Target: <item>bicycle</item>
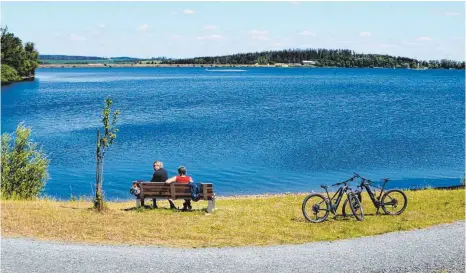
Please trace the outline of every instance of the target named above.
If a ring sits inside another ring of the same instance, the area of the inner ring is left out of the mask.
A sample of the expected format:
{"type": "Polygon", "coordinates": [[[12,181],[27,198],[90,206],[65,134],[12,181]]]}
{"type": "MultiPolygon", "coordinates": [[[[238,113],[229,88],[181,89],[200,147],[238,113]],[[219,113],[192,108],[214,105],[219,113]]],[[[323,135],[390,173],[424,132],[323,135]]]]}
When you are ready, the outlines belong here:
{"type": "Polygon", "coordinates": [[[357,176],[354,176],[349,179],[331,186],[338,186],[343,185],[337,191],[331,198],[327,189],[329,187],[325,185],[321,185],[322,188],[324,188],[327,194],[327,198],[319,193],[314,193],[310,194],[303,200],[302,207],[302,211],[304,216],[307,220],[311,222],[316,223],[322,222],[326,220],[331,211],[336,217],[337,211],[343,196],[346,192],[347,198],[346,202],[349,200],[350,207],[353,214],[359,222],[364,219],[364,215],[361,203],[360,202],[356,195],[348,186],[349,183],[354,180],[357,176]],[[308,210],[312,214],[308,214],[308,210]],[[311,207],[308,209],[308,204],[311,207]],[[312,215],[315,217],[310,217],[312,215]]]}
{"type": "MultiPolygon", "coordinates": [[[[393,215],[399,215],[406,209],[408,201],[406,194],[402,190],[396,189],[389,190],[384,193],[385,186],[389,182],[389,178],[382,179],[383,183],[382,189],[371,184],[374,182],[364,178],[360,176],[356,173],[354,173],[356,177],[361,179],[360,185],[357,187],[361,189],[355,191],[358,197],[360,202],[362,202],[361,197],[361,193],[365,188],[373,204],[377,210],[375,215],[378,215],[380,207],[386,214],[393,215]],[[380,193],[378,197],[376,194],[374,188],[380,189],[380,193]]],[[[342,207],[342,213],[346,218],[347,212],[346,214],[347,201],[345,200],[342,207]]]]}

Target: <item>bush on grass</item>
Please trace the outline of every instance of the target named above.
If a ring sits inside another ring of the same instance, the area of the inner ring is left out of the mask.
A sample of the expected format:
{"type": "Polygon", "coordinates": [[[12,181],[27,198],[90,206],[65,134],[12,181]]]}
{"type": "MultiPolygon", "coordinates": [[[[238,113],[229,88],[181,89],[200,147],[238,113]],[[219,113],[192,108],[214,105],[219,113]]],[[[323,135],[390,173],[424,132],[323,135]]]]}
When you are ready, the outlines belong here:
{"type": "Polygon", "coordinates": [[[15,132],[15,137],[11,134],[4,133],[1,137],[1,193],[3,199],[31,199],[38,196],[42,190],[48,178],[48,170],[49,160],[38,145],[30,140],[31,133],[31,129],[20,123],[15,132]]]}

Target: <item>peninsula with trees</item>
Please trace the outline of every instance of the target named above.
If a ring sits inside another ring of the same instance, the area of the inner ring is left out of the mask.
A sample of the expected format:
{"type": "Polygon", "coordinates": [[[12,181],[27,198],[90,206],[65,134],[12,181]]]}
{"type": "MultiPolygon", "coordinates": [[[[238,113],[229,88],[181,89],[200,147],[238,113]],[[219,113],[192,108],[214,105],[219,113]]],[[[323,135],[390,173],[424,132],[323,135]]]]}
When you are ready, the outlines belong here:
{"type": "Polygon", "coordinates": [[[283,49],[285,50],[256,52],[248,53],[242,53],[220,56],[210,56],[190,58],[179,58],[155,57],[148,59],[143,59],[127,57],[114,57],[110,58],[79,56],[49,55],[40,55],[40,67],[87,67],[92,66],[99,67],[153,67],[199,67],[232,66],[236,67],[245,66],[278,67],[327,67],[350,68],[397,68],[420,69],[465,69],[465,61],[457,61],[445,59],[439,60],[419,60],[407,57],[394,56],[377,54],[368,54],[356,53],[355,51],[346,49],[283,49]]]}
{"type": "Polygon", "coordinates": [[[15,82],[34,79],[35,70],[39,65],[39,54],[35,47],[34,43],[30,42],[26,42],[23,47],[21,39],[17,37],[12,33],[8,32],[8,27],[0,28],[1,32],[1,86],[15,82]]]}

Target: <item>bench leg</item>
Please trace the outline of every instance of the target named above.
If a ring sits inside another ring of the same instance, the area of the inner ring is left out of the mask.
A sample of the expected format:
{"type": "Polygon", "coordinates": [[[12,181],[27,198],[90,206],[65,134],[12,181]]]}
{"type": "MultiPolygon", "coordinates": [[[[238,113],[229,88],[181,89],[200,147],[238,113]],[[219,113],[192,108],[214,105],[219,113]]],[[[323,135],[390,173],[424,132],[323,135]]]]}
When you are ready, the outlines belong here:
{"type": "Polygon", "coordinates": [[[141,206],[141,199],[137,198],[136,201],[136,206],[137,208],[141,206]]]}
{"type": "Polygon", "coordinates": [[[214,211],[215,207],[215,201],[214,199],[212,200],[208,200],[208,206],[207,211],[208,213],[212,213],[214,211]]]}

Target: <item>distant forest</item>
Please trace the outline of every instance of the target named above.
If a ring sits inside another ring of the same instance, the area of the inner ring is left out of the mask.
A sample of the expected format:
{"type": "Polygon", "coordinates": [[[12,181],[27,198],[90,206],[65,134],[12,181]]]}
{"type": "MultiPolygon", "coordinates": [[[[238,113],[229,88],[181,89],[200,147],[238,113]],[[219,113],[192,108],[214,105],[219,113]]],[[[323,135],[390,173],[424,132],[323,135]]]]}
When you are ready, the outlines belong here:
{"type": "Polygon", "coordinates": [[[346,49],[284,49],[286,50],[257,52],[251,53],[243,53],[221,56],[214,56],[175,59],[173,58],[160,57],[148,59],[143,59],[128,57],[114,57],[110,58],[77,56],[55,55],[40,55],[40,64],[57,63],[62,63],[71,64],[78,63],[82,64],[89,63],[138,63],[161,64],[174,64],[215,65],[252,65],[256,64],[263,65],[288,65],[292,66],[305,65],[316,67],[335,67],[358,68],[372,68],[376,67],[391,68],[425,68],[436,69],[440,68],[447,69],[451,68],[456,69],[465,69],[465,62],[456,61],[444,59],[427,61],[404,57],[376,54],[362,54],[346,49]]]}
{"type": "Polygon", "coordinates": [[[445,59],[425,61],[404,57],[397,57],[388,55],[372,54],[358,54],[351,50],[341,49],[288,49],[286,50],[245,53],[213,57],[201,57],[181,59],[166,59],[161,61],[166,64],[258,64],[263,65],[267,64],[271,65],[282,64],[303,64],[303,61],[312,61],[312,66],[321,67],[345,67],[349,68],[353,67],[360,68],[369,67],[400,68],[442,68],[446,69],[450,68],[465,69],[465,62],[454,61],[445,59]]]}
{"type": "Polygon", "coordinates": [[[41,60],[83,60],[104,60],[106,59],[102,57],[86,56],[81,56],[63,55],[46,55],[42,54],[39,56],[41,60]]]}
{"type": "Polygon", "coordinates": [[[92,56],[85,56],[63,55],[50,55],[42,54],[39,56],[40,62],[39,60],[40,64],[78,64],[101,63],[136,63],[142,59],[130,57],[112,57],[108,58],[92,56]]]}

